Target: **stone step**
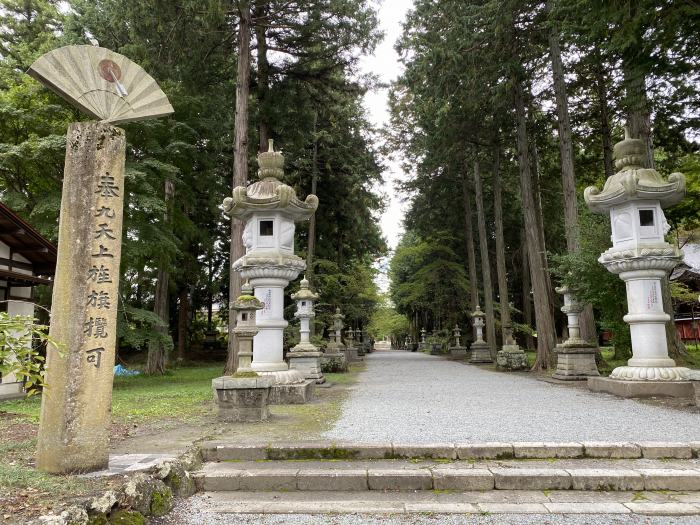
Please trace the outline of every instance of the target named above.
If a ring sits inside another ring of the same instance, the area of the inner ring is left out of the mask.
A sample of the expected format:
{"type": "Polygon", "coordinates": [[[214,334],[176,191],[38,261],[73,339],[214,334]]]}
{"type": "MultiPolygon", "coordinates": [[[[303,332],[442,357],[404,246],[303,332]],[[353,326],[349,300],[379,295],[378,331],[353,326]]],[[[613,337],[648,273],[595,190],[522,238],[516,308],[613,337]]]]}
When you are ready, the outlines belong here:
{"type": "MultiPolygon", "coordinates": [[[[633,514],[670,516],[691,515],[700,515],[700,492],[616,492],[594,491],[502,491],[446,493],[429,491],[415,492],[343,492],[321,491],[311,493],[305,492],[208,492],[195,496],[189,500],[203,518],[213,515],[222,517],[222,522],[230,522],[229,514],[392,514],[412,514],[416,513],[447,514],[529,514],[555,515],[586,514],[608,515],[633,514]]],[[[316,517],[311,523],[319,523],[324,521],[316,517]]],[[[436,516],[432,516],[436,524],[441,522],[436,516]]]]}
{"type": "Polygon", "coordinates": [[[549,466],[523,461],[480,463],[458,461],[452,462],[438,462],[384,461],[273,461],[208,463],[194,476],[198,491],[428,491],[551,490],[581,490],[631,491],[652,490],[700,491],[700,465],[695,461],[672,463],[643,460],[632,464],[607,461],[597,463],[589,461],[577,467],[575,460],[549,466]]]}
{"type": "Polygon", "coordinates": [[[351,443],[305,442],[283,442],[264,444],[247,444],[210,441],[202,443],[204,461],[254,460],[351,459],[452,459],[472,460],[479,459],[499,459],[590,458],[627,459],[646,458],[650,459],[671,458],[681,459],[700,458],[700,442],[683,443],[679,442],[579,442],[561,443],[527,442],[502,443],[498,442],[476,443],[443,443],[431,444],[375,443],[362,444],[351,443]]]}

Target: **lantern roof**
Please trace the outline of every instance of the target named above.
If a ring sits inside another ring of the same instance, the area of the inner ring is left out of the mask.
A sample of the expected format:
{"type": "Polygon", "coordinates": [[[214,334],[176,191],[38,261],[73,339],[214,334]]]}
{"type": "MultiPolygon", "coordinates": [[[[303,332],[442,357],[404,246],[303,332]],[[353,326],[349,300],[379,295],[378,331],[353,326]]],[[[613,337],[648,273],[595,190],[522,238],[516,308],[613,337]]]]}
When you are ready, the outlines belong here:
{"type": "Polygon", "coordinates": [[[616,167],[619,171],[607,179],[601,192],[596,186],[590,186],[585,189],[584,197],[589,209],[597,213],[607,213],[611,208],[633,201],[651,200],[659,202],[663,209],[681,201],[685,195],[685,176],[679,172],[670,174],[667,181],[657,170],[643,167],[647,162],[647,155],[644,141],[630,137],[628,129],[625,129],[625,139],[619,142],[614,146],[613,155],[616,167]]]}
{"type": "Polygon", "coordinates": [[[480,305],[477,304],[475,309],[473,313],[472,311],[472,317],[485,317],[485,313],[480,309],[480,305]]]}
{"type": "Polygon", "coordinates": [[[316,300],[319,296],[313,292],[310,288],[308,280],[304,277],[300,283],[300,290],[297,292],[291,295],[292,300],[298,301],[299,300],[316,300]]]}
{"type": "Polygon", "coordinates": [[[231,305],[232,309],[240,311],[241,310],[246,310],[250,311],[263,309],[265,304],[254,296],[252,286],[247,282],[242,286],[241,295],[231,305]]]}
{"type": "Polygon", "coordinates": [[[318,198],[314,195],[308,195],[304,201],[298,198],[294,189],[280,181],[284,175],[284,157],[280,151],[274,151],[273,140],[269,139],[269,151],[259,153],[257,157],[259,180],[246,187],[242,186],[234,188],[232,197],[224,199],[223,205],[225,213],[242,220],[246,220],[259,211],[263,212],[280,211],[297,221],[308,220],[314,213],[318,206],[318,198]]]}

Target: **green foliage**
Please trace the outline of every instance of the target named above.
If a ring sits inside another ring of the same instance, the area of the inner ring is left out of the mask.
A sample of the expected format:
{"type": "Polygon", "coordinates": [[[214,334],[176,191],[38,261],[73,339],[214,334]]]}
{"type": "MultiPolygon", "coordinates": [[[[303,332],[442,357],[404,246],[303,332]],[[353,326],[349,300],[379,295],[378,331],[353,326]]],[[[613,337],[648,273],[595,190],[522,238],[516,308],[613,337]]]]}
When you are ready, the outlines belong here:
{"type": "Polygon", "coordinates": [[[48,326],[38,324],[38,320],[30,316],[11,316],[5,312],[0,312],[0,375],[5,376],[14,374],[19,382],[23,382],[29,397],[36,394],[39,388],[44,388],[48,386],[44,383],[45,365],[45,360],[40,351],[41,345],[45,345],[55,348],[62,356],[65,350],[63,345],[51,339],[48,335],[48,326]],[[35,344],[34,337],[40,344],[35,344]]]}
{"type": "Polygon", "coordinates": [[[610,330],[617,357],[631,356],[631,345],[629,325],[622,320],[627,311],[625,284],[618,276],[611,273],[598,262],[599,255],[610,247],[610,228],[608,216],[592,214],[583,210],[580,216],[581,235],[580,242],[580,252],[576,254],[552,255],[552,270],[561,282],[572,290],[581,301],[591,303],[599,313],[597,320],[602,328],[610,330]]]}
{"type": "Polygon", "coordinates": [[[380,340],[386,337],[393,339],[405,339],[409,334],[409,322],[405,315],[402,315],[391,306],[383,305],[374,310],[368,329],[370,334],[375,340],[380,340]]]}

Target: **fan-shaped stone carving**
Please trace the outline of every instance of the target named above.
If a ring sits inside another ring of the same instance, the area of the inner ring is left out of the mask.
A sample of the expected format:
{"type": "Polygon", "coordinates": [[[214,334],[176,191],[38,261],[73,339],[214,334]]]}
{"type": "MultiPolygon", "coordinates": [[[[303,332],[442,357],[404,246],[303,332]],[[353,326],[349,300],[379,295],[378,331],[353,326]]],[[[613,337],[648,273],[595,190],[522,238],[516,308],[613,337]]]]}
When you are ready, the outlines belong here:
{"type": "Polygon", "coordinates": [[[73,45],[56,49],[43,55],[32,64],[28,71],[30,75],[58,94],[66,100],[91,116],[110,123],[117,123],[161,117],[170,114],[174,111],[166,96],[152,77],[138,65],[124,56],[104,48],[86,45],[73,45]]]}

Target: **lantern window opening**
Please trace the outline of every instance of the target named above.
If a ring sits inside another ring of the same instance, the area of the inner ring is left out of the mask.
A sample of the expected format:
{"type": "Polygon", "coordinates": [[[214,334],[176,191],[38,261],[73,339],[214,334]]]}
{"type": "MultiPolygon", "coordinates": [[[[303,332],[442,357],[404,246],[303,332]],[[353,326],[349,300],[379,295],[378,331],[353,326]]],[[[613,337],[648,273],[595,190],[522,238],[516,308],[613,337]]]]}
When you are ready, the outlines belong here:
{"type": "Polygon", "coordinates": [[[654,209],[639,209],[639,218],[641,227],[654,227],[654,209]]]}
{"type": "Polygon", "coordinates": [[[241,316],[241,320],[243,321],[247,321],[248,319],[248,313],[242,313],[241,316]]]}
{"type": "Polygon", "coordinates": [[[259,220],[259,235],[262,236],[269,237],[274,235],[274,220],[259,220]]]}

